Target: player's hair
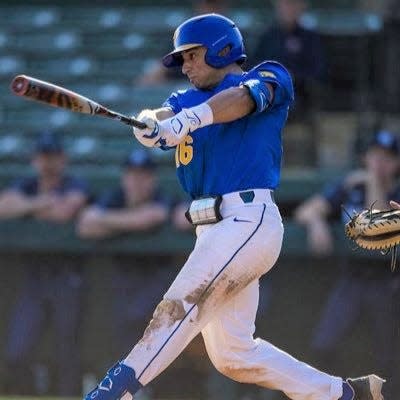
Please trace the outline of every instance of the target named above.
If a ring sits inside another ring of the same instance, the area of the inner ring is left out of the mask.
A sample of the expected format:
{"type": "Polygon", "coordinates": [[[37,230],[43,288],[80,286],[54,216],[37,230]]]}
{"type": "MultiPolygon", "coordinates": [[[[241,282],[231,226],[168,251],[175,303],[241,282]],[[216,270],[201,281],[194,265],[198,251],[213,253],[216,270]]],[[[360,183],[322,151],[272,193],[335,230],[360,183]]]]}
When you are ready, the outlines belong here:
{"type": "Polygon", "coordinates": [[[197,47],[204,46],[207,50],[205,54],[205,62],[209,65],[215,68],[222,68],[233,63],[243,64],[247,58],[241,33],[233,21],[219,14],[203,14],[189,19],[181,24],[176,30],[174,34],[174,50],[163,57],[163,64],[167,67],[181,66],[183,63],[182,52],[197,47]]]}

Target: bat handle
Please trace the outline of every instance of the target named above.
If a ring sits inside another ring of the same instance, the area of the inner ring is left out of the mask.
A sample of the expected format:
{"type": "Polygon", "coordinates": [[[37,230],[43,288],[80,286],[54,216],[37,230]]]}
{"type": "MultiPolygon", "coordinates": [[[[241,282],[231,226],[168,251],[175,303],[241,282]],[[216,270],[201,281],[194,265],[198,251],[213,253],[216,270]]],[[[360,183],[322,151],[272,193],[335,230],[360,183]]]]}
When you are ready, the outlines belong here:
{"type": "Polygon", "coordinates": [[[130,126],[132,126],[139,129],[144,129],[148,127],[145,123],[138,120],[134,118],[108,109],[98,104],[97,105],[95,112],[97,114],[109,117],[113,119],[118,120],[130,126]]]}
{"type": "Polygon", "coordinates": [[[130,126],[132,126],[139,129],[143,129],[147,128],[147,125],[144,123],[135,119],[136,118],[130,118],[128,117],[126,121],[121,121],[123,122],[130,126]]]}

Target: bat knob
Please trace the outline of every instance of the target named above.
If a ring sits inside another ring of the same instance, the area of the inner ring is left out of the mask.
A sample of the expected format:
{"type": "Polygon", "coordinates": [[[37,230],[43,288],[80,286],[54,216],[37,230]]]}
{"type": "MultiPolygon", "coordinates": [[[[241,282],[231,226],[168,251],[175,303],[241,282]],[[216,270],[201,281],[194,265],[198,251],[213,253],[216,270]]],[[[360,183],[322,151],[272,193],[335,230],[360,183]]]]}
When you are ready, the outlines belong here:
{"type": "Polygon", "coordinates": [[[15,77],[14,78],[11,83],[11,90],[14,94],[19,95],[21,96],[25,94],[29,87],[29,82],[24,75],[19,75],[15,77]]]}

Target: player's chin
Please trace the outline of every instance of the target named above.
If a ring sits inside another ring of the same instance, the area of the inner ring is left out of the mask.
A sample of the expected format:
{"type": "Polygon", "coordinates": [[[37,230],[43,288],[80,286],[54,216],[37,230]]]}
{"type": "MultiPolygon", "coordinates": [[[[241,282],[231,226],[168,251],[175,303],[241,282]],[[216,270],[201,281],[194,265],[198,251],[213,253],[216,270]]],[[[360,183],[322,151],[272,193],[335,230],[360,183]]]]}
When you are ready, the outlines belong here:
{"type": "Polygon", "coordinates": [[[191,80],[190,81],[191,85],[195,87],[197,89],[202,89],[201,85],[195,81],[191,80]]]}
{"type": "Polygon", "coordinates": [[[192,84],[196,89],[203,90],[208,90],[212,89],[212,86],[209,85],[196,83],[197,84],[192,83],[192,84]]]}
{"type": "Polygon", "coordinates": [[[207,89],[207,85],[197,79],[192,79],[194,78],[190,79],[189,78],[190,83],[197,89],[207,89]]]}

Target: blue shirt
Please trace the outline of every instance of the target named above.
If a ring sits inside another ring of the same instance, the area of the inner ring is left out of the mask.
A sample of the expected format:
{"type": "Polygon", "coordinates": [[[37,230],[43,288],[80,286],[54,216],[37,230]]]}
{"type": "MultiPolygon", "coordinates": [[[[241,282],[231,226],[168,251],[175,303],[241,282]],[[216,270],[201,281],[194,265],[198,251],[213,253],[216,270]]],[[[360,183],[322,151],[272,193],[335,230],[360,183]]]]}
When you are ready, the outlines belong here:
{"type": "MultiPolygon", "coordinates": [[[[111,189],[105,191],[96,202],[96,206],[103,210],[115,210],[128,208],[126,196],[124,190],[122,186],[118,186],[118,187],[111,189]]],[[[153,197],[146,202],[149,203],[157,203],[166,207],[168,207],[168,203],[167,199],[163,198],[159,192],[160,191],[156,191],[153,197]]]]}
{"type": "MultiPolygon", "coordinates": [[[[360,212],[371,205],[366,204],[366,185],[364,182],[360,182],[353,184],[349,184],[345,178],[339,182],[334,183],[327,186],[322,193],[322,195],[326,201],[330,204],[332,217],[340,217],[343,223],[347,223],[349,221],[349,217],[343,208],[351,215],[355,212],[360,212]]],[[[391,200],[400,201],[400,185],[395,185],[386,195],[386,199],[387,201],[391,200]]]]}
{"type": "Polygon", "coordinates": [[[274,24],[261,35],[255,48],[253,58],[256,63],[266,59],[273,59],[284,64],[294,77],[296,87],[306,80],[310,79],[312,80],[323,81],[326,76],[325,56],[320,36],[317,32],[302,27],[297,25],[291,30],[285,30],[278,24],[274,24]]]}
{"type": "Polygon", "coordinates": [[[260,113],[254,113],[229,123],[221,124],[214,124],[198,129],[187,136],[184,141],[177,146],[175,155],[178,178],[184,190],[193,198],[212,195],[222,195],[226,193],[254,188],[263,188],[274,189],[279,185],[282,154],[282,143],[281,132],[287,118],[289,106],[293,100],[293,88],[290,74],[283,66],[275,62],[267,61],[246,72],[237,75],[229,74],[214,88],[210,90],[189,89],[172,93],[163,105],[172,109],[175,114],[186,108],[198,105],[206,101],[211,97],[227,88],[239,86],[248,80],[258,80],[264,82],[268,82],[274,86],[274,101],[266,110],[260,113]]]}
{"type": "MultiPolygon", "coordinates": [[[[89,196],[89,188],[86,182],[82,179],[69,175],[65,175],[61,180],[60,185],[53,190],[54,193],[60,195],[65,195],[71,192],[77,192],[81,193],[86,196],[89,196]]],[[[35,196],[39,194],[39,182],[38,177],[32,176],[18,179],[11,185],[10,189],[25,195],[26,196],[35,196]]]]}

